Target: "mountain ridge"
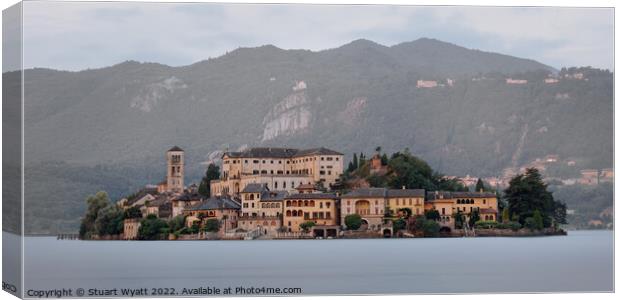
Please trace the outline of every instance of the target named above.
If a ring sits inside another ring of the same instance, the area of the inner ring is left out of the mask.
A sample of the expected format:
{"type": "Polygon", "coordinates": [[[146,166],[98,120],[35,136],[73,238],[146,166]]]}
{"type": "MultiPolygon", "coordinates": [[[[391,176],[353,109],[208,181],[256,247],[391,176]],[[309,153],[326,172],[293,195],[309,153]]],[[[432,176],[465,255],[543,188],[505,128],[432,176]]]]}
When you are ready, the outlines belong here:
{"type": "MultiPolygon", "coordinates": [[[[179,67],[128,61],[108,67],[75,72],[44,69],[28,69],[24,72],[26,185],[26,197],[38,205],[28,214],[50,216],[29,224],[31,231],[41,231],[48,227],[58,231],[75,226],[85,196],[106,189],[114,199],[134,191],[145,184],[160,182],[165,175],[165,151],[175,144],[186,150],[186,182],[196,182],[204,173],[204,162],[216,158],[219,151],[247,146],[326,147],[345,153],[347,159],[361,151],[370,154],[379,145],[388,153],[408,148],[437,170],[448,175],[500,176],[506,168],[525,165],[548,154],[558,154],[562,160],[573,160],[577,163],[562,174],[578,174],[579,168],[602,168],[612,165],[613,73],[588,68],[560,70],[558,74],[544,64],[514,57],[484,52],[429,39],[386,47],[367,40],[358,40],[334,49],[318,51],[280,49],[274,46],[236,49],[222,56],[179,67]],[[436,86],[427,88],[417,86],[419,80],[435,81],[436,86]],[[507,77],[527,80],[526,84],[506,84],[507,77]],[[550,74],[561,79],[553,85],[543,82],[550,74]],[[582,72],[584,80],[562,77],[582,72]],[[64,218],[65,211],[79,212],[64,218]]],[[[3,73],[6,86],[20,83],[14,73],[3,73]]]]}

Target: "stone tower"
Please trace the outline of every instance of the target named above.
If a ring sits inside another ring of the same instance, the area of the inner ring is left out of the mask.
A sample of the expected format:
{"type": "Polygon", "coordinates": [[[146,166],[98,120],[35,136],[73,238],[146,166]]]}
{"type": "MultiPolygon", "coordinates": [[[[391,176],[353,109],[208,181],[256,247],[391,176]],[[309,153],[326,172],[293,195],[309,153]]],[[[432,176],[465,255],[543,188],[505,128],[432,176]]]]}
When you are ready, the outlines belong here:
{"type": "Polygon", "coordinates": [[[182,193],[184,189],[184,151],[177,146],[175,146],[167,151],[167,191],[172,192],[178,193],[182,193]]]}

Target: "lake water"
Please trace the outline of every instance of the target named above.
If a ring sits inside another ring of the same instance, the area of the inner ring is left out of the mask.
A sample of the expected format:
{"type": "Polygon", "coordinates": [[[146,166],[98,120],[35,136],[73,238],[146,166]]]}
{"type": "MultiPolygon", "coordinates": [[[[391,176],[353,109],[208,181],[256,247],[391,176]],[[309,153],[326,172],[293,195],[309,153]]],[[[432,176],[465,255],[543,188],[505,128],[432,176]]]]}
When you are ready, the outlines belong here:
{"type": "Polygon", "coordinates": [[[571,231],[568,236],[504,238],[383,239],[345,240],[169,241],[98,241],[58,240],[48,237],[26,237],[25,242],[25,289],[80,288],[174,288],[178,292],[184,288],[213,287],[293,287],[302,288],[304,294],[442,293],[530,292],[591,291],[613,291],[613,231],[571,231]]]}

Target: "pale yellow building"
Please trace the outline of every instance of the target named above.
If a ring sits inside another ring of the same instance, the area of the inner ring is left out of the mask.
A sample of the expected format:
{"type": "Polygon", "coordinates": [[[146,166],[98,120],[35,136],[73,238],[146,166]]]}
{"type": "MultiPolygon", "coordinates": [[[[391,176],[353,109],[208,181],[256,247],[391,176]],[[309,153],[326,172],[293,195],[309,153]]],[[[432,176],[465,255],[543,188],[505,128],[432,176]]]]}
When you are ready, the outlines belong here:
{"type": "Polygon", "coordinates": [[[266,184],[250,183],[240,192],[241,204],[241,209],[238,227],[246,231],[260,230],[262,235],[275,235],[282,225],[282,219],[283,199],[289,194],[285,191],[271,191],[266,184]]]}
{"type": "Polygon", "coordinates": [[[140,225],[140,219],[136,218],[132,218],[134,219],[125,219],[123,222],[123,239],[130,240],[137,239],[138,237],[138,232],[140,225]]]}
{"type": "Polygon", "coordinates": [[[212,197],[188,207],[184,208],[183,212],[186,217],[185,221],[187,227],[191,227],[196,222],[205,224],[208,219],[217,219],[220,223],[220,233],[223,233],[228,230],[237,228],[238,218],[239,218],[240,204],[235,200],[225,197],[212,197]]]}
{"type": "Polygon", "coordinates": [[[486,221],[497,221],[498,213],[498,201],[495,193],[487,192],[455,192],[433,191],[427,193],[427,203],[426,210],[434,209],[438,211],[440,215],[440,222],[442,226],[454,228],[454,215],[458,212],[462,213],[468,221],[470,213],[478,211],[481,220],[486,221]]]}
{"type": "Polygon", "coordinates": [[[222,157],[221,179],[211,181],[211,191],[217,195],[227,194],[237,196],[248,184],[255,183],[266,184],[270,190],[282,190],[294,193],[295,188],[302,184],[312,184],[320,182],[327,188],[336,183],[343,172],[343,154],[326,148],[319,148],[303,150],[288,148],[251,148],[241,152],[225,152],[222,157]]]}
{"type": "Polygon", "coordinates": [[[288,232],[298,232],[302,231],[300,224],[311,221],[315,223],[317,227],[328,229],[332,229],[334,233],[338,231],[339,212],[338,207],[340,198],[336,194],[330,193],[298,193],[286,197],[284,201],[283,221],[283,225],[288,232]]]}
{"type": "Polygon", "coordinates": [[[391,211],[391,215],[397,215],[399,209],[408,208],[412,211],[412,214],[417,215],[424,213],[424,200],[425,192],[421,189],[398,189],[376,188],[364,188],[354,190],[347,194],[342,196],[340,217],[342,225],[345,225],[345,219],[347,215],[358,214],[362,217],[363,227],[372,230],[379,230],[383,222],[386,212],[391,211]]]}

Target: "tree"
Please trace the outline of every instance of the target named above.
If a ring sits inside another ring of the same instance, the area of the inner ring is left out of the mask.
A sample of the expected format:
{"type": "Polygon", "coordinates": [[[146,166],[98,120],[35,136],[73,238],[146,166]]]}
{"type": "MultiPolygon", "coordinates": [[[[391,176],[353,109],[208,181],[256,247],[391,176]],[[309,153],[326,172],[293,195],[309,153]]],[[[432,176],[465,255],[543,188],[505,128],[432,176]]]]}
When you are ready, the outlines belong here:
{"type": "Polygon", "coordinates": [[[123,229],[124,211],[120,208],[115,205],[108,205],[100,210],[95,221],[95,231],[100,237],[106,235],[114,235],[122,233],[123,229]]]}
{"type": "Polygon", "coordinates": [[[95,226],[95,222],[98,216],[100,210],[111,204],[110,203],[107,193],[103,191],[100,191],[93,195],[88,196],[86,200],[87,205],[87,209],[84,217],[83,217],[81,222],[79,234],[82,239],[89,239],[94,234],[96,234],[95,226]]]}
{"type": "Polygon", "coordinates": [[[382,148],[381,146],[377,146],[375,149],[376,152],[379,153],[381,152],[382,148]]]}
{"type": "Polygon", "coordinates": [[[366,160],[364,154],[361,152],[360,152],[358,164],[358,168],[360,168],[364,166],[366,162],[366,160]]]}
{"type": "Polygon", "coordinates": [[[508,207],[505,207],[502,212],[502,223],[508,223],[510,220],[510,215],[508,207]]]}
{"type": "Polygon", "coordinates": [[[478,210],[473,210],[470,214],[469,220],[469,224],[470,228],[473,228],[476,222],[480,220],[480,216],[478,210]]]}
{"type": "Polygon", "coordinates": [[[423,230],[425,238],[426,237],[435,237],[439,236],[440,226],[436,221],[430,220],[426,220],[423,225],[423,230]]]}
{"type": "Polygon", "coordinates": [[[311,230],[309,229],[313,227],[317,224],[316,223],[312,221],[309,221],[302,223],[298,226],[303,230],[303,232],[307,233],[311,230]]]}
{"type": "Polygon", "coordinates": [[[532,217],[534,221],[535,227],[536,229],[540,230],[544,228],[542,215],[541,214],[539,210],[535,210],[532,217]]]}
{"type": "Polygon", "coordinates": [[[462,229],[463,227],[464,216],[463,215],[460,210],[453,214],[453,216],[455,223],[455,228],[458,229],[462,229]]]}
{"type": "Polygon", "coordinates": [[[357,154],[354,153],[353,156],[352,165],[353,163],[353,171],[358,169],[359,166],[357,154]]]}
{"type": "Polygon", "coordinates": [[[220,228],[220,222],[216,219],[214,218],[210,218],[212,219],[208,219],[205,224],[205,231],[210,232],[218,232],[220,228]]]}
{"type": "Polygon", "coordinates": [[[162,239],[169,230],[168,224],[164,221],[157,218],[157,216],[153,214],[149,214],[146,218],[141,221],[140,229],[139,227],[138,232],[138,238],[141,240],[155,240],[162,239]]]}
{"type": "Polygon", "coordinates": [[[426,212],[425,211],[425,215],[426,219],[430,220],[434,220],[435,221],[440,219],[440,213],[436,209],[432,209],[426,212]]]}
{"type": "Polygon", "coordinates": [[[560,224],[567,224],[567,211],[566,213],[567,208],[565,203],[556,200],[553,218],[555,225],[557,226],[560,224]]]}
{"type": "Polygon", "coordinates": [[[345,218],[345,224],[347,228],[352,230],[356,230],[360,228],[362,224],[362,219],[360,215],[358,214],[350,214],[352,215],[347,215],[345,218]]]}
{"type": "Polygon", "coordinates": [[[168,227],[169,225],[170,232],[174,233],[179,231],[183,228],[185,227],[185,221],[186,217],[183,215],[177,215],[177,216],[173,218],[168,222],[168,227]]]}
{"type": "Polygon", "coordinates": [[[205,175],[202,179],[201,181],[198,189],[198,193],[206,197],[210,197],[210,181],[213,180],[220,178],[220,168],[214,164],[210,163],[207,168],[205,175]]]}
{"type": "Polygon", "coordinates": [[[401,212],[402,216],[402,218],[406,218],[405,219],[411,216],[412,215],[412,211],[411,208],[406,207],[398,209],[398,212],[401,212]]]}
{"type": "Polygon", "coordinates": [[[479,177],[475,186],[475,191],[480,191],[485,189],[485,186],[483,180],[480,178],[479,177]]]}
{"type": "Polygon", "coordinates": [[[385,154],[382,154],[381,159],[381,165],[384,166],[388,165],[389,160],[387,154],[383,153],[385,154]]]}
{"type": "Polygon", "coordinates": [[[407,222],[402,218],[397,218],[393,223],[393,228],[394,232],[405,229],[407,225],[407,222]]]}
{"type": "Polygon", "coordinates": [[[525,174],[520,174],[512,178],[508,188],[503,192],[508,203],[509,212],[513,215],[518,215],[518,223],[525,224],[526,218],[533,217],[534,211],[538,210],[543,220],[544,227],[550,227],[555,211],[556,205],[551,192],[547,191],[547,185],[543,182],[542,177],[538,170],[534,168],[528,168],[525,174]]]}
{"type": "Polygon", "coordinates": [[[142,218],[142,213],[138,207],[134,206],[131,207],[124,211],[124,217],[125,219],[129,219],[142,218]]]}

